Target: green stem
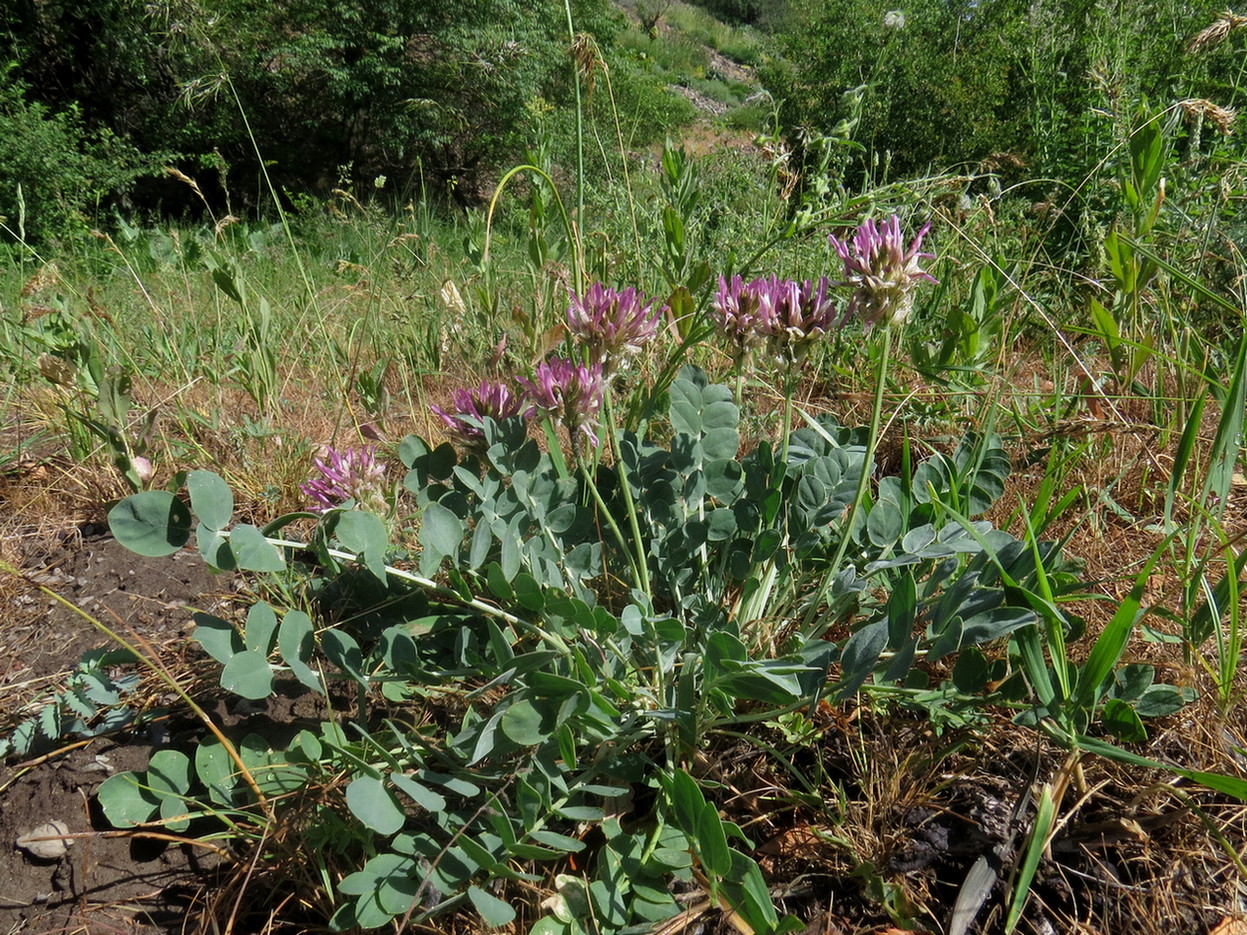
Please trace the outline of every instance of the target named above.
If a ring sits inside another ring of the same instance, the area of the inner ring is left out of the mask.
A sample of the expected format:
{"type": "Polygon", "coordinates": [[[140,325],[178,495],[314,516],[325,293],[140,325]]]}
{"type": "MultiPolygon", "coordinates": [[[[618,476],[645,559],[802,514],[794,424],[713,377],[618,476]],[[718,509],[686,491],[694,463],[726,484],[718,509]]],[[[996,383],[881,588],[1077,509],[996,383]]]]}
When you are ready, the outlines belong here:
{"type": "Polygon", "coordinates": [[[884,325],[881,350],[870,424],[866,448],[864,453],[861,472],[853,501],[842,525],[842,536],[834,557],[804,621],[803,629],[807,629],[824,598],[846,555],[857,515],[861,508],[870,479],[874,456],[880,433],[882,405],[889,363],[891,339],[891,325],[884,325]]]}
{"type": "Polygon", "coordinates": [[[599,512],[605,519],[629,563],[634,577],[634,581],[638,588],[642,587],[644,582],[640,569],[626,539],[623,534],[583,462],[580,468],[585,480],[586,486],[598,507],[599,512]]]}
{"type": "MultiPolygon", "coordinates": [[[[612,447],[621,490],[633,537],[634,548],[629,557],[630,561],[635,558],[634,568],[637,573],[637,585],[645,595],[652,600],[651,582],[646,561],[644,541],[642,537],[636,508],[622,455],[622,451],[616,426],[611,394],[608,386],[604,394],[605,429],[612,447]]],[[[596,489],[591,483],[591,488],[596,489]]]]}
{"type": "MultiPolygon", "coordinates": [[[[573,56],[573,83],[576,105],[577,151],[577,208],[576,223],[578,227],[584,216],[584,121],[578,61],[573,56]]],[[[573,269],[577,294],[583,295],[582,253],[579,249],[579,238],[575,237],[570,241],[576,259],[573,269]]],[[[570,47],[574,48],[576,40],[571,4],[571,0],[565,0],[565,7],[570,47]]]]}

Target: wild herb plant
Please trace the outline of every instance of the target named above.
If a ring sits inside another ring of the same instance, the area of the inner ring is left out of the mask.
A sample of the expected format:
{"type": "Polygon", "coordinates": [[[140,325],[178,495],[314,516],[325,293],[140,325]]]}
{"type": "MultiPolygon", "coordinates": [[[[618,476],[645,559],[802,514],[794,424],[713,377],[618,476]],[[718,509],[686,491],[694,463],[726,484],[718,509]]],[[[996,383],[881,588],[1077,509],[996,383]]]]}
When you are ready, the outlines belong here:
{"type": "MultiPolygon", "coordinates": [[[[287,515],[262,528],[233,522],[234,496],[219,475],[200,470],[186,476],[189,505],[169,490],[127,497],[109,516],[119,541],[146,555],[168,554],[193,540],[211,566],[274,574],[315,556],[307,608],[255,604],[242,627],[200,614],[195,638],[220,665],[223,688],[259,701],[290,677],[321,694],[355,696],[351,717],[302,732],[284,752],[255,737],[242,745],[251,785],[209,749],[111,779],[101,794],[107,815],[122,827],[157,819],[179,829],[195,815],[223,820],[256,800],[278,811],[333,775],[345,776],[344,794],[328,806],[358,843],[326,870],[335,927],[377,927],[396,917],[423,921],[469,902],[490,926],[515,920],[521,885],[545,864],[585,850],[576,827],[597,826],[606,841],[579,877],[556,883],[561,901],[532,932],[612,932],[670,916],[679,908],[671,887],[699,886],[758,931],[784,931],[799,923],[779,918],[747,840],[688,775],[698,751],[716,732],[847,697],[868,685],[931,711],[963,711],[1005,664],[978,651],[1035,628],[1035,610],[1013,596],[1042,588],[1026,545],[974,517],[999,497],[1010,464],[992,435],[968,439],[953,457],[935,456],[902,477],[869,478],[879,425],[848,431],[826,417],[742,455],[733,392],[686,367],[669,386],[663,435],[617,428],[600,404],[621,353],[652,335],[657,317],[638,296],[597,287],[571,302],[573,345],[588,363],[555,357],[518,385],[481,386],[440,414],[466,449],[409,437],[399,446],[414,513],[389,523],[365,508],[382,486],[363,453],[334,452],[307,489],[322,512],[287,515]],[[570,469],[552,431],[546,452],[526,436],[525,419],[546,412],[566,430],[570,469]],[[459,714],[416,728],[414,706],[434,697],[461,698],[459,714]],[[961,651],[952,680],[927,685],[922,670],[961,651]],[[651,797],[654,804],[626,821],[613,803],[625,795],[651,797]],[[287,538],[291,523],[316,522],[302,539],[287,538]],[[585,442],[603,442],[612,459],[593,455],[585,442]],[[394,538],[410,522],[416,542],[394,538]]],[[[883,231],[864,226],[853,249],[842,245],[856,305],[900,326],[920,271],[916,242],[905,251],[894,219],[883,231]]],[[[827,288],[759,281],[749,321],[765,351],[792,366],[829,327],[827,288]]]]}

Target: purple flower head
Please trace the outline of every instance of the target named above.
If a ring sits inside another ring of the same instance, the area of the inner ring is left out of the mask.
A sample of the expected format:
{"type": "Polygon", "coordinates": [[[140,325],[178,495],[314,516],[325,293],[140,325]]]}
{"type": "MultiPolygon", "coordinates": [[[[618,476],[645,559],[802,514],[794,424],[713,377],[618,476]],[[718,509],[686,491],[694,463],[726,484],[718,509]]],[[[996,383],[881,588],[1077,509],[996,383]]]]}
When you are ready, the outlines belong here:
{"type": "Polygon", "coordinates": [[[553,358],[538,364],[532,381],[521,379],[528,399],[536,410],[560,420],[574,439],[577,432],[583,432],[594,446],[599,442],[592,426],[597,420],[604,393],[604,382],[602,366],[598,361],[588,365],[561,358],[553,358]]]}
{"type": "Polygon", "coordinates": [[[300,490],[317,504],[312,508],[321,512],[338,507],[352,499],[356,507],[378,513],[386,513],[387,505],[383,485],[385,466],[377,463],[373,445],[358,449],[347,448],[341,451],[326,446],[324,458],[316,457],[314,463],[319,475],[301,485],[300,490]]]}
{"type": "Polygon", "coordinates": [[[719,322],[728,336],[737,344],[740,356],[752,348],[764,346],[782,360],[791,363],[803,357],[810,344],[834,325],[837,319],[834,302],[828,297],[828,282],[825,277],[814,283],[807,280],[802,284],[773,275],[768,278],[758,278],[747,284],[737,275],[729,282],[721,277],[719,291],[714,303],[719,322]]]}
{"type": "Polygon", "coordinates": [[[865,324],[903,324],[912,312],[914,292],[919,281],[938,281],[918,265],[921,258],[932,258],[934,254],[919,252],[921,242],[930,228],[929,222],[922,227],[907,249],[904,245],[898,216],[893,215],[880,226],[868,219],[857,229],[850,242],[842,242],[833,235],[828,236],[830,243],[844,263],[846,280],[854,289],[846,315],[846,320],[860,311],[865,324]]]}
{"type": "Polygon", "coordinates": [[[431,405],[431,410],[442,419],[451,435],[462,444],[470,448],[480,447],[484,441],[484,434],[479,425],[486,417],[499,421],[519,415],[523,402],[522,396],[512,390],[508,383],[491,383],[486,381],[474,390],[458,389],[452,394],[453,412],[431,405]]]}
{"type": "Polygon", "coordinates": [[[582,298],[571,293],[567,315],[567,325],[579,344],[588,351],[588,358],[601,364],[608,374],[616,369],[623,358],[635,354],[655,333],[664,308],[654,300],[648,300],[633,287],[619,292],[595,282],[582,298]]]}
{"type": "Polygon", "coordinates": [[[772,287],[775,295],[775,317],[771,342],[774,353],[784,362],[793,363],[803,358],[810,345],[834,326],[838,318],[834,301],[828,297],[829,282],[824,276],[816,282],[806,280],[800,284],[794,281],[775,281],[772,287]]]}

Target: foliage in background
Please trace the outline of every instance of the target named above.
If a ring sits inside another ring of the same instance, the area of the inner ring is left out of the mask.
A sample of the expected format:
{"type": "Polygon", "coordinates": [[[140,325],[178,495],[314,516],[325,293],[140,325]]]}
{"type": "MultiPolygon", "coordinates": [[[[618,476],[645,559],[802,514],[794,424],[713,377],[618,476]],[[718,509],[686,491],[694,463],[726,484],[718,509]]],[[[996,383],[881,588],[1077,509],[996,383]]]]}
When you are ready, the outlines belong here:
{"type": "Polygon", "coordinates": [[[1113,118],[1127,117],[1144,100],[1163,107],[1181,98],[1207,98],[1231,108],[1245,41],[1241,33],[1207,55],[1191,54],[1185,43],[1216,18],[1221,6],[1215,2],[1190,3],[1161,0],[1125,6],[1111,2],[1026,3],[1019,0],[949,3],[924,2],[891,10],[860,0],[798,3],[778,36],[785,55],[763,70],[763,81],[782,102],[782,125],[791,129],[806,127],[824,133],[852,114],[853,89],[863,89],[865,97],[854,139],[866,148],[851,178],[877,173],[875,160],[887,160],[894,174],[911,175],[935,166],[986,166],[1015,181],[1025,176],[1057,178],[1075,186],[1093,172],[1115,142],[1113,118]]]}
{"type": "Polygon", "coordinates": [[[0,225],[0,239],[29,239],[34,241],[85,231],[88,213],[101,204],[125,195],[139,176],[149,173],[160,154],[145,155],[107,128],[88,129],[80,105],[71,101],[58,108],[30,100],[29,88],[16,76],[16,68],[0,66],[0,225]]]}

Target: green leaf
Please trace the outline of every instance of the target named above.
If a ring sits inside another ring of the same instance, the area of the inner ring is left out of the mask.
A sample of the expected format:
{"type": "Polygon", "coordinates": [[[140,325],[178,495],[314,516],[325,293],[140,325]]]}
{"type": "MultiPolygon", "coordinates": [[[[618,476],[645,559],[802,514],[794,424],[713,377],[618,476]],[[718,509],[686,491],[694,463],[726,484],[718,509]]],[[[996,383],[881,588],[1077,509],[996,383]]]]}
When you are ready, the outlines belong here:
{"type": "Polygon", "coordinates": [[[184,794],[190,789],[191,764],[189,758],[179,751],[165,749],[157,752],[150,759],[146,775],[148,785],[158,794],[165,793],[184,794]]]}
{"type": "Polygon", "coordinates": [[[230,546],[229,541],[219,530],[213,529],[201,523],[196,528],[196,545],[202,557],[207,564],[214,569],[225,571],[236,570],[237,564],[230,546]]]}
{"type": "Polygon", "coordinates": [[[240,524],[231,531],[231,547],[240,569],[258,572],[277,572],[285,569],[285,562],[280,550],[266,539],[258,528],[247,524],[240,524]]]}
{"type": "Polygon", "coordinates": [[[739,436],[735,428],[712,428],[707,431],[702,441],[703,456],[706,461],[711,461],[731,459],[737,454],[739,447],[739,436]]]}
{"type": "Polygon", "coordinates": [[[234,497],[228,485],[217,473],[206,470],[192,470],[187,476],[186,482],[192,509],[202,524],[212,530],[224,530],[232,519],[234,508],[234,497]]]}
{"type": "Polygon", "coordinates": [[[277,617],[270,605],[262,601],[253,605],[248,612],[244,635],[246,648],[257,652],[266,657],[272,651],[276,637],[278,624],[277,617]]]}
{"type": "Polygon", "coordinates": [[[220,676],[220,683],[222,687],[242,697],[254,700],[267,698],[272,692],[273,673],[265,655],[253,650],[244,650],[231,657],[225,665],[220,676]]]}
{"type": "Polygon", "coordinates": [[[1005,924],[1005,932],[1010,933],[1016,928],[1026,904],[1039,862],[1047,845],[1056,815],[1056,805],[1051,785],[1045,785],[1039,798],[1035,820],[1027,844],[1026,850],[1018,872],[1014,891],[1012,895],[1005,924]]]}
{"type": "Polygon", "coordinates": [[[211,801],[220,805],[228,806],[233,804],[233,792],[238,783],[237,767],[224,746],[214,738],[201,742],[196,749],[194,760],[195,773],[201,783],[207,788],[211,801]]]}
{"type": "Polygon", "coordinates": [[[98,789],[97,796],[106,818],[115,828],[128,828],[151,820],[160,807],[160,796],[143,787],[141,778],[133,772],[124,772],[107,778],[98,789]]]}
{"type": "Polygon", "coordinates": [[[557,727],[553,709],[549,708],[544,709],[537,707],[530,699],[522,699],[513,703],[504,711],[499,725],[504,735],[517,744],[524,746],[537,746],[553,735],[557,727]]]}
{"type": "Polygon", "coordinates": [[[1134,704],[1134,709],[1140,717],[1152,718],[1165,716],[1175,713],[1187,705],[1187,698],[1177,689],[1167,685],[1157,685],[1151,687],[1141,695],[1134,704]]]}
{"type": "Polygon", "coordinates": [[[1117,739],[1124,742],[1138,742],[1147,739],[1147,733],[1136,711],[1126,702],[1111,697],[1104,705],[1101,718],[1104,728],[1117,739]]]}
{"type": "Polygon", "coordinates": [[[346,803],[352,814],[371,830],[384,836],[392,835],[403,828],[406,816],[395,795],[380,778],[368,775],[361,775],[348,784],[346,791],[346,803]]]}
{"type": "Polygon", "coordinates": [[[193,525],[191,511],[174,494],[161,490],[150,490],[127,497],[111,509],[108,515],[109,528],[120,543],[132,552],[149,557],[158,557],[173,554],[189,541],[193,525]]]}
{"type": "Polygon", "coordinates": [[[696,781],[683,770],[676,770],[667,783],[669,798],[676,826],[688,834],[694,833],[703,807],[706,803],[704,796],[696,781]]]}
{"type": "Polygon", "coordinates": [[[880,499],[871,508],[867,518],[867,532],[872,544],[881,549],[891,546],[901,535],[904,529],[904,516],[899,504],[890,499],[880,499]]]}
{"type": "Polygon", "coordinates": [[[302,684],[319,693],[324,694],[324,687],[319,674],[307,664],[311,658],[314,647],[314,628],[310,617],[302,611],[291,610],[286,613],[280,624],[278,631],[278,649],[283,661],[302,684]]]}
{"type": "Polygon", "coordinates": [[[1106,681],[1120,659],[1135,623],[1141,601],[1153,569],[1161,555],[1165,553],[1174,534],[1170,534],[1155,549],[1136,581],[1131,591],[1099,636],[1079,674],[1077,685],[1074,691],[1074,702],[1079,708],[1089,711],[1098,699],[1106,681]]]}
{"type": "Polygon", "coordinates": [[[514,592],[508,579],[497,562],[490,562],[486,569],[486,582],[491,592],[500,600],[509,602],[515,597],[514,592]]]}
{"type": "Polygon", "coordinates": [[[490,894],[478,886],[473,885],[468,888],[469,898],[485,923],[492,928],[510,924],[516,918],[516,911],[506,902],[490,894]]]}
{"type": "Polygon", "coordinates": [[[732,865],[732,855],[727,843],[722,821],[714,802],[706,802],[701,809],[697,820],[695,840],[698,855],[707,871],[721,878],[730,872],[732,865]]]}
{"type": "Polygon", "coordinates": [[[335,535],[345,548],[358,554],[362,563],[384,587],[388,580],[385,562],[385,556],[389,546],[389,535],[384,522],[378,517],[363,510],[349,510],[339,513],[334,530],[335,535]]]}
{"type": "Polygon", "coordinates": [[[398,773],[392,773],[390,778],[394,785],[409,796],[419,805],[427,811],[438,814],[446,809],[446,801],[443,796],[404,774],[398,773]]]}
{"type": "Polygon", "coordinates": [[[545,600],[541,587],[531,575],[525,572],[517,575],[513,578],[512,583],[517,601],[526,609],[532,611],[541,610],[545,604],[545,600]]]}
{"type": "Polygon", "coordinates": [[[957,690],[965,694],[977,694],[983,690],[990,678],[990,671],[987,661],[982,652],[975,647],[971,646],[961,652],[954,666],[952,680],[957,690]]]}
{"type": "Polygon", "coordinates": [[[361,684],[367,684],[368,680],[361,670],[363,662],[362,653],[358,644],[348,633],[336,628],[331,628],[321,633],[321,645],[325,654],[332,663],[361,684]]]}
{"type": "Polygon", "coordinates": [[[207,653],[219,662],[225,664],[236,654],[244,650],[245,646],[242,637],[233,626],[226,621],[216,616],[200,612],[192,615],[196,626],[193,635],[207,653]]]}
{"type": "Polygon", "coordinates": [[[442,557],[453,555],[457,552],[464,534],[463,522],[453,512],[439,503],[434,502],[428,504],[423,512],[419,540],[423,546],[436,556],[439,562],[442,557]]]}

